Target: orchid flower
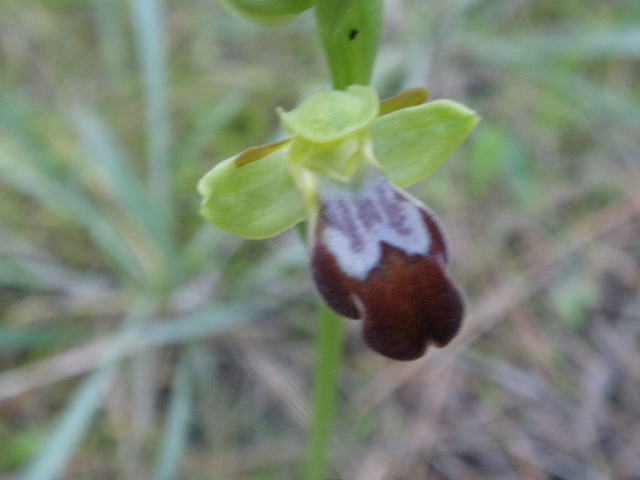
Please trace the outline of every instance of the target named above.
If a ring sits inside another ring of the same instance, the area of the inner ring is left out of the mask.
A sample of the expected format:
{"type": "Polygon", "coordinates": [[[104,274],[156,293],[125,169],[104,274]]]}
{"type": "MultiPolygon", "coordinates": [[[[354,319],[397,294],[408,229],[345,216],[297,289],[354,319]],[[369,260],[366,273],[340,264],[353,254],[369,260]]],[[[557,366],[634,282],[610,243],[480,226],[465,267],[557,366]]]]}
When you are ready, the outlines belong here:
{"type": "Polygon", "coordinates": [[[426,177],[442,164],[478,123],[479,117],[465,106],[449,100],[426,102],[427,90],[412,89],[380,103],[373,87],[352,85],[344,91],[328,90],[317,92],[291,111],[277,110],[283,127],[291,135],[289,139],[247,150],[218,164],[200,180],[198,189],[203,198],[201,214],[216,226],[245,238],[257,239],[275,236],[306,218],[312,275],[320,295],[333,310],[346,317],[363,320],[363,336],[368,345],[379,353],[397,360],[411,360],[422,356],[429,345],[444,346],[454,337],[461,325],[464,308],[462,296],[448,274],[449,253],[443,228],[434,213],[419,201],[401,189],[426,177]]]}

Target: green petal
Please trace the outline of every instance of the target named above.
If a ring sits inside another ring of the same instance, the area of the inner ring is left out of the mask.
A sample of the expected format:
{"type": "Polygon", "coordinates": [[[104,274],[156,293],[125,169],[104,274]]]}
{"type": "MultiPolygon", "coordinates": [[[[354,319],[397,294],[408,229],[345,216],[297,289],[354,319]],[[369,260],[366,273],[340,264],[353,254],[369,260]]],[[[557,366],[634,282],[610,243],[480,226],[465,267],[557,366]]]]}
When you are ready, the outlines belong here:
{"type": "Polygon", "coordinates": [[[286,158],[289,149],[281,149],[257,161],[238,167],[234,164],[237,157],[229,158],[216,166],[203,177],[198,184],[198,190],[203,199],[200,213],[214,225],[244,238],[257,239],[274,236],[289,228],[306,217],[305,202],[303,195],[298,191],[288,170],[286,158]]]}
{"type": "Polygon", "coordinates": [[[284,112],[281,108],[277,110],[285,129],[293,136],[298,136],[312,143],[328,143],[340,140],[370,125],[377,115],[379,108],[379,103],[376,91],[373,87],[351,85],[346,91],[328,90],[319,91],[306,99],[296,108],[289,112],[284,112]]]}
{"type": "Polygon", "coordinates": [[[234,166],[239,168],[262,159],[292,142],[292,139],[285,139],[280,141],[264,145],[252,147],[245,150],[235,157],[234,166]]]}
{"type": "Polygon", "coordinates": [[[463,105],[449,100],[437,100],[426,104],[399,110],[377,118],[370,128],[376,157],[394,183],[401,188],[414,184],[429,175],[443,163],[470,133],[481,119],[477,114],[463,105]]]}
{"type": "Polygon", "coordinates": [[[380,101],[380,107],[379,116],[383,116],[398,110],[423,104],[428,98],[430,91],[423,88],[415,87],[417,88],[411,88],[403,91],[393,97],[380,101]]]}

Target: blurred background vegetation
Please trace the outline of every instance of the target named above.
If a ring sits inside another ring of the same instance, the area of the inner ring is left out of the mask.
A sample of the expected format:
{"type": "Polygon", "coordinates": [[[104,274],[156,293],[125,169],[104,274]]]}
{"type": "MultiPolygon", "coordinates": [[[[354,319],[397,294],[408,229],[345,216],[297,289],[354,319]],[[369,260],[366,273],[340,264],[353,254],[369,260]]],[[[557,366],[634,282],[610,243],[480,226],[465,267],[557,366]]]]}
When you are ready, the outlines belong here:
{"type": "MultiPolygon", "coordinates": [[[[267,241],[244,241],[202,223],[195,181],[218,161],[278,137],[275,106],[292,107],[308,94],[328,85],[328,73],[319,48],[310,11],[283,28],[258,27],[230,16],[212,0],[0,0],[0,479],[297,479],[309,420],[309,397],[314,356],[315,301],[302,243],[293,231],[267,241]]],[[[451,346],[408,364],[384,359],[363,346],[358,323],[350,320],[337,427],[332,444],[332,478],[363,480],[484,479],[640,479],[640,2],[633,0],[390,0],[374,83],[385,98],[406,87],[427,86],[435,97],[463,102],[483,115],[483,123],[444,167],[411,191],[437,211],[450,234],[454,275],[469,297],[464,331],[451,346]]]]}

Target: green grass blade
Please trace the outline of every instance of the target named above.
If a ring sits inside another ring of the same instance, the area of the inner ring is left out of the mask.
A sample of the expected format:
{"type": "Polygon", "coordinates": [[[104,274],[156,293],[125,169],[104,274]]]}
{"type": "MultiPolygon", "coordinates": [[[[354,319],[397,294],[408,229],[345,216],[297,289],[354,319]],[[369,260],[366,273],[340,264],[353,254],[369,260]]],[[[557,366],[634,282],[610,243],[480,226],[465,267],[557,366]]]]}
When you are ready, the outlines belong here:
{"type": "Polygon", "coordinates": [[[184,357],[177,368],[173,383],[173,387],[161,447],[155,464],[154,480],[171,480],[178,477],[184,451],[188,440],[193,390],[192,381],[186,360],[184,357]]]}
{"type": "MultiPolygon", "coordinates": [[[[34,329],[27,329],[10,326],[0,326],[0,353],[4,354],[19,353],[27,349],[39,347],[49,347],[54,343],[67,341],[69,336],[67,331],[65,331],[65,327],[49,327],[34,329]]],[[[6,372],[0,372],[0,377],[4,376],[6,372]]]]}
{"type": "Polygon", "coordinates": [[[7,286],[13,288],[35,289],[42,288],[44,285],[37,276],[33,274],[17,262],[10,258],[0,255],[0,286],[7,286]]]}
{"type": "Polygon", "coordinates": [[[67,265],[25,239],[21,232],[15,235],[8,231],[0,230],[0,283],[4,283],[15,288],[30,288],[38,290],[55,291],[72,295],[85,295],[95,292],[109,290],[109,281],[103,273],[91,272],[84,268],[74,268],[67,265]]]}
{"type": "Polygon", "coordinates": [[[101,0],[91,0],[91,4],[93,12],[95,28],[95,33],[98,39],[98,45],[110,79],[115,86],[120,86],[120,80],[124,78],[127,66],[128,54],[126,40],[127,39],[123,21],[119,13],[118,2],[101,0]]]}
{"type": "Polygon", "coordinates": [[[118,233],[118,228],[111,222],[110,218],[99,209],[94,200],[79,182],[63,167],[63,163],[32,134],[26,125],[21,114],[16,109],[11,102],[4,98],[0,98],[0,130],[7,134],[8,142],[0,145],[0,182],[7,184],[38,201],[45,207],[70,218],[75,222],[85,227],[95,244],[103,250],[118,270],[127,272],[132,276],[139,276],[140,270],[137,259],[118,233]]]}
{"type": "Polygon", "coordinates": [[[61,168],[57,160],[43,144],[37,141],[30,129],[22,113],[11,99],[6,97],[0,97],[0,131],[7,140],[7,145],[15,146],[25,153],[25,157],[35,166],[48,178],[54,178],[60,175],[61,168]]]}
{"type": "Polygon", "coordinates": [[[223,332],[247,323],[256,319],[265,312],[265,308],[260,308],[245,301],[241,303],[225,304],[220,304],[207,308],[186,316],[175,319],[155,322],[148,327],[148,331],[140,337],[140,341],[143,345],[156,346],[190,342],[223,332]]]}
{"type": "Polygon", "coordinates": [[[640,29],[616,29],[594,32],[581,32],[554,34],[520,35],[511,37],[505,36],[494,38],[487,38],[483,36],[470,35],[466,38],[465,45],[480,56],[491,55],[495,60],[515,64],[543,64],[566,59],[586,61],[597,61],[610,59],[614,57],[636,59],[640,57],[640,29]]]}
{"type": "Polygon", "coordinates": [[[213,138],[227,125],[235,118],[239,115],[243,108],[245,108],[247,100],[244,95],[238,94],[231,94],[226,97],[214,105],[202,110],[194,115],[193,124],[188,134],[177,150],[176,155],[176,159],[187,168],[200,158],[205,148],[211,144],[213,138]]]}
{"type": "Polygon", "coordinates": [[[169,255],[170,245],[165,244],[167,239],[162,230],[161,212],[153,209],[146,196],[143,183],[129,162],[123,148],[105,124],[97,117],[86,111],[77,112],[77,124],[89,158],[93,162],[96,171],[105,173],[107,186],[124,211],[128,213],[138,225],[142,226],[148,237],[149,242],[156,245],[166,259],[169,255]]]}
{"type": "Polygon", "coordinates": [[[53,480],[61,478],[65,468],[92,424],[93,420],[104,403],[107,391],[119,363],[135,340],[144,320],[149,314],[150,303],[146,302],[140,302],[133,309],[127,319],[124,320],[119,333],[115,338],[112,349],[97,369],[80,386],[62,413],[59,420],[50,437],[38,455],[27,467],[22,476],[22,480],[53,480]]]}
{"type": "Polygon", "coordinates": [[[137,259],[118,233],[117,229],[89,196],[74,183],[61,178],[53,179],[47,176],[45,171],[35,168],[31,168],[29,164],[0,150],[0,181],[33,198],[46,207],[72,219],[77,223],[84,226],[94,242],[106,255],[117,270],[126,272],[131,276],[140,277],[140,267],[137,259]]]}
{"type": "Polygon", "coordinates": [[[149,185],[149,198],[163,218],[165,235],[169,238],[173,222],[173,200],[172,189],[173,169],[171,163],[171,127],[169,109],[167,84],[168,68],[165,56],[165,39],[163,31],[164,21],[162,2],[158,0],[129,0],[141,72],[146,111],[149,185]]]}
{"type": "Polygon", "coordinates": [[[27,469],[23,476],[23,480],[50,480],[60,478],[63,471],[92,423],[94,418],[104,401],[106,393],[114,372],[114,365],[107,368],[102,368],[95,372],[83,383],[74,396],[63,413],[59,423],[44,450],[27,469]]]}

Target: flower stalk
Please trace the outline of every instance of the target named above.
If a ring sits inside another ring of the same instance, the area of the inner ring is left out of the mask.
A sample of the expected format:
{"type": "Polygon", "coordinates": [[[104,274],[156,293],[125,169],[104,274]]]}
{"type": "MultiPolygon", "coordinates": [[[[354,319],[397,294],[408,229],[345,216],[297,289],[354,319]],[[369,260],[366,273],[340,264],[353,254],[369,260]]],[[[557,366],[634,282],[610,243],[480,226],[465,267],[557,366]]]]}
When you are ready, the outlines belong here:
{"type": "MultiPolygon", "coordinates": [[[[329,64],[334,88],[341,91],[352,85],[369,85],[381,35],[383,19],[383,0],[357,0],[352,2],[341,0],[316,0],[315,11],[318,28],[329,64]],[[336,11],[342,6],[340,21],[336,21],[336,11]]],[[[320,480],[326,477],[328,450],[336,416],[336,406],[343,352],[344,325],[340,316],[326,306],[322,299],[317,299],[318,325],[316,344],[316,364],[312,406],[312,416],[305,465],[305,480],[320,480]]]]}
{"type": "Polygon", "coordinates": [[[342,359],[344,328],[343,320],[320,299],[317,300],[317,307],[318,327],[316,337],[316,354],[314,384],[312,399],[311,422],[309,432],[304,469],[304,480],[321,480],[326,478],[328,449],[335,422],[337,397],[342,359]]]}

